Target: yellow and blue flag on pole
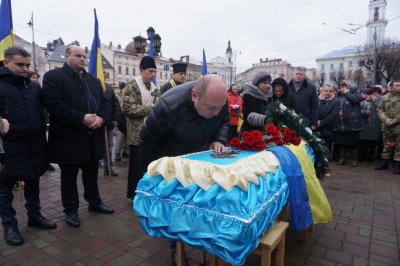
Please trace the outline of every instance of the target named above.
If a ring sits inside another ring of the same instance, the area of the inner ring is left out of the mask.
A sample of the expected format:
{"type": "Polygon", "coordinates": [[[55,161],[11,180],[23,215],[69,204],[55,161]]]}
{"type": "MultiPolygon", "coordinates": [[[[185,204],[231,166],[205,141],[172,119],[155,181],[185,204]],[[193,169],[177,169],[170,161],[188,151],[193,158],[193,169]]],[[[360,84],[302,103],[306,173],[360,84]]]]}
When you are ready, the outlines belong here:
{"type": "Polygon", "coordinates": [[[8,48],[14,45],[14,41],[13,26],[12,17],[11,0],[3,0],[1,1],[0,10],[0,61],[4,61],[4,51],[8,48]]]}
{"type": "Polygon", "coordinates": [[[98,22],[96,13],[96,9],[94,9],[95,21],[94,37],[93,39],[90,56],[88,70],[89,73],[94,76],[98,78],[101,82],[104,91],[105,89],[105,81],[103,71],[102,61],[101,46],[98,31],[98,22]]]}
{"type": "MultiPolygon", "coordinates": [[[[154,60],[154,50],[153,39],[153,35],[151,32],[150,37],[150,42],[149,53],[148,53],[150,57],[152,57],[154,60]]],[[[156,80],[156,76],[155,76],[152,81],[155,84],[153,85],[157,85],[156,80]]]]}
{"type": "Polygon", "coordinates": [[[207,75],[207,65],[205,53],[204,48],[203,50],[203,62],[201,75],[203,76],[207,75]]]}

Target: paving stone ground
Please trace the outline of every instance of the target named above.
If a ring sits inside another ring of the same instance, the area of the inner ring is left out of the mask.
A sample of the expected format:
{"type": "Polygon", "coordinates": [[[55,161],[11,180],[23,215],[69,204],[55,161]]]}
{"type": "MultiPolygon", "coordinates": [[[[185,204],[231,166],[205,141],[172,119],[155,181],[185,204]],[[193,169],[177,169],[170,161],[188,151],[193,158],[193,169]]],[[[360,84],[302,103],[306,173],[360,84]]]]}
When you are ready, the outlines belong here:
{"type": "MultiPolygon", "coordinates": [[[[103,175],[103,168],[99,166],[99,184],[103,201],[116,210],[111,216],[88,212],[88,204],[84,201],[81,181],[78,182],[80,191],[80,205],[79,214],[82,224],[80,228],[73,228],[67,225],[62,211],[60,191],[59,169],[56,165],[56,171],[46,173],[41,180],[41,202],[43,215],[57,223],[58,228],[54,230],[44,230],[27,227],[27,219],[23,201],[19,201],[19,190],[14,190],[14,207],[16,208],[20,231],[25,241],[23,245],[16,247],[5,244],[2,231],[0,235],[0,265],[126,265],[155,266],[170,265],[170,256],[168,242],[163,239],[154,239],[143,232],[133,211],[131,200],[126,198],[126,190],[128,166],[128,159],[115,163],[119,176],[109,179],[103,175]]],[[[392,175],[392,170],[374,171],[373,168],[377,161],[373,162],[363,162],[357,167],[331,165],[332,174],[321,182],[330,203],[333,214],[333,221],[327,224],[318,224],[310,234],[307,243],[302,242],[299,234],[288,230],[286,241],[285,266],[300,265],[361,265],[399,265],[400,233],[400,176],[392,175]]],[[[190,265],[198,265],[198,251],[186,246],[186,252],[190,265]]],[[[246,265],[260,265],[260,258],[254,254],[247,258],[246,265]]]]}

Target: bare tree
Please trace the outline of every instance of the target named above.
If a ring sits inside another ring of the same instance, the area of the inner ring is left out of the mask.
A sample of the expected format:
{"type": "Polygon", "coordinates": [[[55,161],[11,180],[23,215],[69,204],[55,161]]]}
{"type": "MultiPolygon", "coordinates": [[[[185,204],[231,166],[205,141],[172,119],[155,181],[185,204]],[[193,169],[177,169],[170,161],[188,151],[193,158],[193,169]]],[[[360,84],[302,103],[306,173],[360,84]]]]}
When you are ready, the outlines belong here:
{"type": "MultiPolygon", "coordinates": [[[[393,39],[387,38],[380,46],[376,47],[376,75],[375,80],[379,83],[383,78],[387,83],[391,80],[400,78],[400,43],[397,39],[393,39]]],[[[358,60],[360,65],[373,72],[373,66],[374,50],[373,46],[369,45],[370,46],[365,46],[364,50],[359,52],[358,60]]]]}
{"type": "Polygon", "coordinates": [[[356,83],[358,88],[360,88],[361,85],[365,83],[366,79],[366,78],[361,68],[360,68],[356,70],[355,70],[353,75],[353,79],[356,83]]]}
{"type": "Polygon", "coordinates": [[[334,81],[337,85],[337,88],[339,88],[339,84],[343,81],[345,80],[344,71],[343,67],[338,70],[336,70],[332,69],[330,73],[330,80],[334,81]]]}
{"type": "Polygon", "coordinates": [[[319,74],[319,79],[318,77],[316,81],[319,85],[319,87],[322,87],[325,81],[325,74],[326,73],[322,72],[319,74]]]}

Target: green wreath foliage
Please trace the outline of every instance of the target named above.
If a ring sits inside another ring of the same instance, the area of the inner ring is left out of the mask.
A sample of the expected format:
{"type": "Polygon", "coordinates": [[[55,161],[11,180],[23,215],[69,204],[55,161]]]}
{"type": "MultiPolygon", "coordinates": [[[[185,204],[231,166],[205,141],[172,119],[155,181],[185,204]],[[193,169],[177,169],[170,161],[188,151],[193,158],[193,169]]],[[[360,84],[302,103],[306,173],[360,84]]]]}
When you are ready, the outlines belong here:
{"type": "Polygon", "coordinates": [[[267,120],[267,124],[273,123],[276,126],[285,126],[296,133],[301,138],[309,143],[309,145],[313,150],[315,157],[314,165],[317,177],[320,179],[324,179],[326,172],[326,170],[329,166],[329,159],[328,161],[329,152],[325,144],[324,140],[320,139],[318,133],[314,133],[308,126],[310,121],[301,114],[296,114],[292,108],[281,107],[281,102],[277,101],[267,105],[266,110],[267,108],[266,114],[268,118],[267,120]]]}

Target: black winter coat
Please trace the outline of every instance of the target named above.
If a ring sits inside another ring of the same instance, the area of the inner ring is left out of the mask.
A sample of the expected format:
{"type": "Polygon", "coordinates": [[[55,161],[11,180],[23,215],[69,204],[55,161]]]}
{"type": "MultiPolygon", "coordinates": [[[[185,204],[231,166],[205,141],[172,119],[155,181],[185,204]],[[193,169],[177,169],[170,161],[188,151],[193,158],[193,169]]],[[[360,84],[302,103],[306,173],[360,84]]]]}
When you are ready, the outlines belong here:
{"type": "MultiPolygon", "coordinates": [[[[62,68],[54,69],[47,72],[43,78],[43,98],[45,106],[50,115],[49,142],[49,154],[51,162],[67,164],[74,163],[88,163],[93,161],[102,159],[104,154],[104,125],[96,130],[88,129],[83,123],[84,115],[90,113],[86,94],[81,80],[77,72],[65,63],[62,68]],[[90,139],[94,138],[94,154],[91,158],[90,139]]],[[[105,119],[105,125],[111,122],[110,104],[104,94],[100,81],[96,78],[84,71],[91,96],[94,101],[96,106],[96,110],[90,111],[105,119]]]]}
{"type": "Polygon", "coordinates": [[[0,117],[8,120],[10,125],[8,133],[1,137],[4,145],[4,168],[0,173],[0,182],[3,180],[25,180],[35,178],[39,178],[46,170],[48,165],[46,132],[46,125],[43,117],[42,94],[40,87],[26,78],[16,76],[5,67],[0,67],[0,117]]]}
{"type": "Polygon", "coordinates": [[[344,115],[337,117],[335,125],[335,131],[339,132],[356,131],[360,131],[363,129],[362,125],[361,108],[360,104],[362,100],[362,98],[360,94],[356,88],[352,88],[348,93],[343,93],[343,95],[340,91],[337,95],[339,102],[340,109],[344,115]]]}
{"type": "Polygon", "coordinates": [[[331,138],[333,138],[333,133],[336,119],[339,117],[340,106],[340,102],[338,98],[334,97],[330,100],[320,100],[319,105],[319,116],[318,120],[320,120],[320,127],[318,127],[318,131],[320,132],[322,137],[331,138]]]}
{"type": "Polygon", "coordinates": [[[111,109],[111,121],[107,126],[108,129],[114,129],[114,126],[112,122],[115,121],[119,123],[121,123],[121,116],[122,110],[115,93],[114,90],[110,84],[106,83],[106,87],[105,96],[110,103],[111,109]]]}
{"type": "Polygon", "coordinates": [[[157,101],[146,121],[140,133],[139,152],[139,163],[142,171],[146,172],[148,164],[157,159],[166,156],[177,156],[208,150],[211,143],[216,142],[220,142],[226,146],[230,120],[228,106],[227,104],[223,107],[217,116],[207,119],[199,115],[192,100],[192,92],[195,82],[187,82],[172,89],[163,94],[157,101]]]}
{"type": "Polygon", "coordinates": [[[255,126],[248,123],[247,118],[250,113],[254,112],[260,114],[265,115],[265,114],[267,110],[267,106],[270,102],[270,97],[268,102],[261,99],[256,98],[249,94],[244,94],[243,97],[243,104],[242,102],[243,110],[243,114],[244,120],[240,132],[247,131],[251,132],[253,130],[258,130],[262,132],[266,130],[264,126],[255,126]]]}
{"type": "Polygon", "coordinates": [[[317,126],[318,120],[318,106],[319,102],[315,86],[307,81],[307,79],[304,79],[299,90],[296,93],[293,80],[290,81],[288,85],[289,87],[289,95],[291,95],[295,98],[297,106],[296,112],[299,114],[301,113],[304,117],[310,120],[310,126],[317,126]]]}

